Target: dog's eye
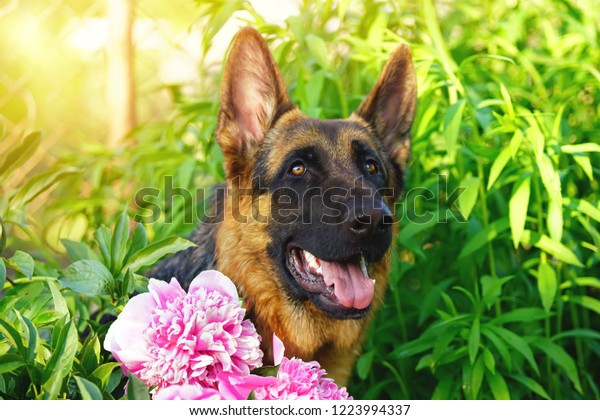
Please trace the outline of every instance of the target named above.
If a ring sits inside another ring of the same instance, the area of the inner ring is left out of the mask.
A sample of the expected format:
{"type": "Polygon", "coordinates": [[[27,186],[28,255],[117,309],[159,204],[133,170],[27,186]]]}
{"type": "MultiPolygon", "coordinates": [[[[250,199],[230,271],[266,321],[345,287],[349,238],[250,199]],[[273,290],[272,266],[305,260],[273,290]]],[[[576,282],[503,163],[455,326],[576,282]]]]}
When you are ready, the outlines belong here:
{"type": "Polygon", "coordinates": [[[379,169],[378,168],[377,164],[371,159],[370,159],[366,161],[364,165],[364,168],[367,173],[372,175],[377,174],[379,169]]]}
{"type": "Polygon", "coordinates": [[[306,172],[306,168],[303,162],[299,161],[297,161],[292,164],[290,168],[289,173],[295,176],[301,176],[306,172]]]}

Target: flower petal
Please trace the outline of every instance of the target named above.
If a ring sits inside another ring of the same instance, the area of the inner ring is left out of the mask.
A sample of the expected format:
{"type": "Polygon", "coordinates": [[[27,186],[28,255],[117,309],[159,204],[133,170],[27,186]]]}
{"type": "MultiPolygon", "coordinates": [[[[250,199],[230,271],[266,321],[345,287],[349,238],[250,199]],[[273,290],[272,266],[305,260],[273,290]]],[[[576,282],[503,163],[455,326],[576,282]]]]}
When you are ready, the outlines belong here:
{"type": "Polygon", "coordinates": [[[221,400],[222,398],[216,390],[204,388],[199,386],[187,385],[174,385],[160,389],[153,397],[154,400],[221,400]]]}
{"type": "Polygon", "coordinates": [[[153,297],[156,302],[159,306],[163,308],[166,306],[166,302],[174,300],[179,297],[185,296],[185,291],[181,287],[176,278],[172,278],[169,284],[165,281],[154,279],[149,279],[148,289],[150,293],[153,297]]]}
{"type": "Polygon", "coordinates": [[[257,375],[251,374],[244,376],[239,376],[226,372],[222,372],[217,377],[219,383],[218,388],[223,399],[232,400],[246,400],[254,389],[265,387],[277,386],[278,379],[272,376],[262,377],[257,375]]]}
{"type": "Polygon", "coordinates": [[[144,331],[147,329],[151,319],[151,312],[155,305],[153,297],[148,293],[144,293],[131,298],[115,322],[109,327],[104,344],[104,348],[112,353],[118,361],[122,362],[129,370],[136,371],[141,363],[149,360],[149,355],[143,337],[144,331]]]}
{"type": "Polygon", "coordinates": [[[285,348],[283,343],[273,332],[273,352],[274,364],[279,366],[282,362],[284,355],[285,348]]]}
{"type": "Polygon", "coordinates": [[[200,288],[206,288],[209,292],[214,290],[218,291],[224,295],[229,297],[233,300],[237,300],[239,299],[237,290],[235,285],[228,277],[216,270],[208,270],[200,273],[191,283],[187,292],[191,294],[200,288]]]}

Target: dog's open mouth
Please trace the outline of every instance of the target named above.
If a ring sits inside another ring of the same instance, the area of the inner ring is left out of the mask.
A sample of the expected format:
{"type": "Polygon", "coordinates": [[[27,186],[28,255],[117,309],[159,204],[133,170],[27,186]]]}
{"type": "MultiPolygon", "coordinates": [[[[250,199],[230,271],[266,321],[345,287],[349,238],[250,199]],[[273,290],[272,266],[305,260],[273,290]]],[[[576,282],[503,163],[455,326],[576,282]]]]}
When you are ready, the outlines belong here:
{"type": "Polygon", "coordinates": [[[288,254],[287,263],[288,269],[298,284],[309,293],[317,305],[328,312],[335,311],[340,316],[339,312],[351,312],[340,317],[359,317],[364,315],[372,302],[374,294],[375,280],[369,277],[368,266],[363,253],[340,261],[326,261],[318,258],[309,252],[298,248],[291,248],[288,254]]]}

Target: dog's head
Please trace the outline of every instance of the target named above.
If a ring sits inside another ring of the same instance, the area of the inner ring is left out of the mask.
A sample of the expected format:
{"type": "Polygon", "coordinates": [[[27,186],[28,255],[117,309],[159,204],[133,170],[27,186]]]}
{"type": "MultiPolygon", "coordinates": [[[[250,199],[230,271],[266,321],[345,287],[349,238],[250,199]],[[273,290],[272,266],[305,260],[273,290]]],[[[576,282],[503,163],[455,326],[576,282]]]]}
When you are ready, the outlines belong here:
{"type": "Polygon", "coordinates": [[[382,260],[392,242],[393,206],[401,191],[410,149],[410,130],[416,107],[416,81],[409,48],[403,44],[393,53],[373,89],[357,110],[349,118],[341,120],[317,120],[303,116],[291,102],[279,70],[262,37],[254,29],[246,28],[239,33],[232,46],[225,69],[221,93],[221,105],[216,136],[224,155],[226,173],[231,189],[239,191],[245,190],[253,207],[251,220],[244,221],[255,226],[246,233],[262,231],[262,249],[274,266],[272,271],[291,299],[303,302],[308,300],[331,317],[340,319],[359,318],[367,314],[373,299],[375,287],[370,268],[382,260]],[[257,229],[256,224],[262,222],[263,228],[257,229]]]}

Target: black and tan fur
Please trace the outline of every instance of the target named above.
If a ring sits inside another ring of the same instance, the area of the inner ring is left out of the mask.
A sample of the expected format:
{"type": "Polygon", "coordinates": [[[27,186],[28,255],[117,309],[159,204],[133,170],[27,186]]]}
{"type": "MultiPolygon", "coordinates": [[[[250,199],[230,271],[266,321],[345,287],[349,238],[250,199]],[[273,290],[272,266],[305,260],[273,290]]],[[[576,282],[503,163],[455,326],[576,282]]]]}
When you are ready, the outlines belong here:
{"type": "MultiPolygon", "coordinates": [[[[350,209],[349,220],[334,224],[321,224],[316,217],[311,224],[256,220],[256,212],[271,216],[279,204],[272,194],[279,189],[292,189],[301,193],[310,188],[351,188],[355,178],[365,179],[360,196],[384,203],[391,209],[402,190],[403,175],[410,151],[410,130],[416,107],[416,81],[409,48],[401,44],[390,58],[375,86],[356,112],[346,119],[322,121],[306,117],[291,103],[279,71],[262,37],[254,29],[246,28],[239,32],[230,51],[222,82],[221,103],[216,138],[223,152],[227,177],[225,195],[214,199],[213,205],[218,209],[219,223],[202,222],[191,238],[199,246],[180,253],[165,262],[152,273],[157,278],[168,279],[173,276],[186,283],[204,269],[218,269],[231,278],[249,305],[249,314],[262,337],[267,364],[271,358],[271,339],[273,331],[284,341],[287,356],[318,361],[340,385],[347,382],[371,313],[383,298],[386,289],[393,229],[382,224],[382,211],[368,205],[359,208],[346,201],[350,209]],[[325,310],[285,272],[286,247],[288,243],[300,244],[319,258],[336,260],[360,251],[369,257],[369,275],[377,280],[373,304],[365,311],[325,310]],[[356,219],[367,212],[380,224],[377,228],[368,226],[355,235],[356,219]],[[288,167],[295,158],[307,166],[304,178],[291,176],[288,167]],[[378,164],[377,177],[364,173],[365,155],[378,164]],[[378,195],[381,188],[390,188],[393,192],[384,196],[378,195]],[[240,216],[247,216],[247,222],[240,221],[240,216]]],[[[327,215],[335,205],[308,204],[295,212],[297,217],[307,212],[317,216],[327,215]]]]}

